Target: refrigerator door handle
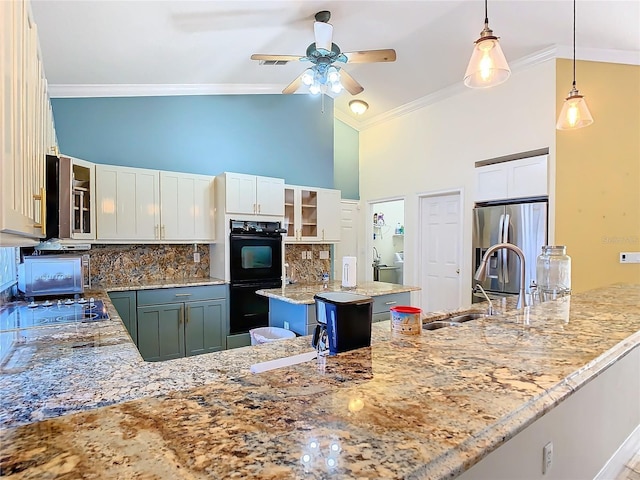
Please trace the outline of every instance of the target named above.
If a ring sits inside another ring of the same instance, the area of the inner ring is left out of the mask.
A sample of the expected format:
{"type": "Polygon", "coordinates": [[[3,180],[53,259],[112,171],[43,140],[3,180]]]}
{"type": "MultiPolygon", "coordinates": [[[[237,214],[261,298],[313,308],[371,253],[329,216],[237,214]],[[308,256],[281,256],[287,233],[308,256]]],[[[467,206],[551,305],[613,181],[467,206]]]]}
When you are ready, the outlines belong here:
{"type": "MultiPolygon", "coordinates": [[[[504,214],[501,214],[499,221],[498,234],[497,243],[501,243],[503,241],[504,233],[503,228],[504,230],[504,214]]],[[[504,284],[503,277],[503,269],[504,271],[503,261],[499,255],[498,260],[498,266],[497,270],[498,276],[498,281],[500,284],[504,284]]],[[[503,254],[498,254],[501,255],[503,254]]]]}
{"type": "MultiPolygon", "coordinates": [[[[507,249],[501,249],[502,260],[503,278],[505,284],[509,283],[508,253],[507,249]]],[[[503,243],[507,243],[509,239],[509,235],[510,215],[506,213],[503,220],[504,224],[502,230],[503,232],[501,242],[503,243]]]]}

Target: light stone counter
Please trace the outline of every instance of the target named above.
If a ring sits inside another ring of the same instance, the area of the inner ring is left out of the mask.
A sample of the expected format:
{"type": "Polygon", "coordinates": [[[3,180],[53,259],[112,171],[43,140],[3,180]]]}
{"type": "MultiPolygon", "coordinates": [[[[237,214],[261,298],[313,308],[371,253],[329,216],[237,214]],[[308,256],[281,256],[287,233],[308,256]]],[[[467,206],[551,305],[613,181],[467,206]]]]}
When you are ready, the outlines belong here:
{"type": "Polygon", "coordinates": [[[377,296],[391,294],[408,292],[420,290],[420,287],[381,282],[359,282],[355,288],[343,288],[340,281],[333,281],[328,283],[328,288],[324,289],[322,283],[304,283],[287,285],[281,288],[259,290],[255,293],[271,298],[295,304],[314,304],[314,294],[326,292],[346,292],[369,296],[377,296]]]}
{"type": "Polygon", "coordinates": [[[640,345],[640,285],[618,285],[571,296],[567,301],[539,304],[524,312],[513,312],[407,337],[391,336],[389,321],[373,325],[372,347],[256,375],[248,373],[252,363],[310,350],[308,337],[153,364],[142,362],[119,319],[87,325],[32,330],[12,359],[0,376],[0,410],[4,427],[0,432],[0,474],[15,478],[190,478],[316,479],[331,478],[452,478],[463,472],[640,345]]]}
{"type": "Polygon", "coordinates": [[[101,284],[93,285],[92,288],[99,291],[121,291],[140,290],[161,288],[184,287],[197,286],[218,285],[225,284],[224,280],[212,277],[204,278],[188,278],[147,281],[141,281],[119,282],[116,284],[101,284]]]}

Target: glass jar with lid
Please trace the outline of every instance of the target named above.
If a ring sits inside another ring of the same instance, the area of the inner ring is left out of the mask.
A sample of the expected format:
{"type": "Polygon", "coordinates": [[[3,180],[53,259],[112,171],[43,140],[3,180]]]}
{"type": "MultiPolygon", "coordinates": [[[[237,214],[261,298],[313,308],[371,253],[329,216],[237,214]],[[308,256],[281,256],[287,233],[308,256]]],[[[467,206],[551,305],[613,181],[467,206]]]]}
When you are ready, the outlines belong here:
{"type": "Polygon", "coordinates": [[[566,246],[543,246],[541,254],[537,257],[536,266],[537,288],[542,300],[546,300],[564,296],[571,293],[571,258],[566,253],[566,246]]]}

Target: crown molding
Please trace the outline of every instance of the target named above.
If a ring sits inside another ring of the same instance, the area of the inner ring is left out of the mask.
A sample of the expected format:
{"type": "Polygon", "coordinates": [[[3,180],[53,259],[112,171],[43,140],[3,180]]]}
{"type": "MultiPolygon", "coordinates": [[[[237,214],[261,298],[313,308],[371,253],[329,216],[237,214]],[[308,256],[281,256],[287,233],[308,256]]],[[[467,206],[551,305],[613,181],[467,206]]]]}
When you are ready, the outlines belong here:
{"type": "Polygon", "coordinates": [[[236,95],[259,94],[282,94],[282,84],[267,84],[263,85],[257,84],[103,84],[81,85],[67,85],[61,84],[55,85],[49,84],[50,98],[74,98],[97,97],[123,97],[146,96],[171,96],[194,95],[236,95]]]}
{"type": "Polygon", "coordinates": [[[341,110],[334,108],[334,117],[354,129],[359,130],[361,129],[361,123],[352,116],[348,114],[341,110]]]}
{"type": "MultiPolygon", "coordinates": [[[[640,52],[636,51],[605,49],[584,48],[576,47],[576,59],[583,61],[590,61],[606,63],[613,63],[640,66],[640,52]]],[[[571,46],[566,46],[562,45],[557,47],[557,58],[569,59],[573,59],[573,50],[571,46]]]]}

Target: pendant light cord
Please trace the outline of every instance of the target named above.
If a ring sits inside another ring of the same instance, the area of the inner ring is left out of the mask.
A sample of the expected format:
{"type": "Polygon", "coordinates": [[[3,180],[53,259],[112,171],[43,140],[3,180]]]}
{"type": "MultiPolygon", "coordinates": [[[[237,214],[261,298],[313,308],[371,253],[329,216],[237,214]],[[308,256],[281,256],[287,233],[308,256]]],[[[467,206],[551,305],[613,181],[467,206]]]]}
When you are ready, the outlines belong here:
{"type": "Polygon", "coordinates": [[[485,25],[488,25],[488,15],[487,4],[488,0],[485,0],[485,25]]]}
{"type": "Polygon", "coordinates": [[[573,3],[573,85],[572,83],[574,89],[576,86],[576,0],[574,0],[573,3]]]}

